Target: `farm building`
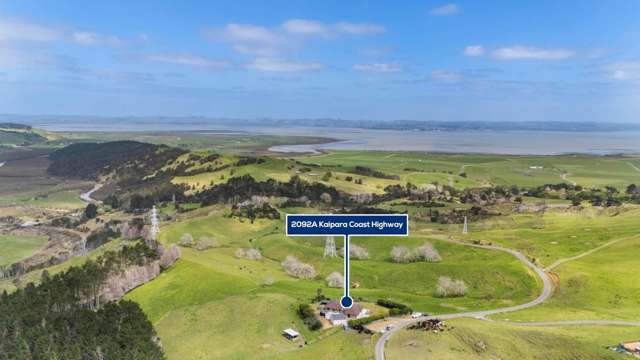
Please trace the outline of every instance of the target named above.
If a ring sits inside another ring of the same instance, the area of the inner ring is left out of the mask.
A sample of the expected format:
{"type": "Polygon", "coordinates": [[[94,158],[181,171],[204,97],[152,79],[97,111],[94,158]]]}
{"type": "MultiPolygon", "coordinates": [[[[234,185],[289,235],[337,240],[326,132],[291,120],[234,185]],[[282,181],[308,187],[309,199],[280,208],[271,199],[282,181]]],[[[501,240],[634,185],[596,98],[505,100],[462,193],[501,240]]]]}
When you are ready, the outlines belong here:
{"type": "Polygon", "coordinates": [[[336,326],[341,325],[343,326],[347,324],[348,320],[347,316],[345,314],[338,312],[328,312],[324,315],[327,320],[331,322],[332,326],[336,326]]]}
{"type": "Polygon", "coordinates": [[[288,329],[283,330],[283,336],[290,340],[294,340],[298,338],[299,338],[300,334],[296,331],[290,328],[286,328],[288,329]]]}
{"type": "Polygon", "coordinates": [[[369,316],[370,315],[370,311],[369,310],[362,307],[362,305],[356,304],[354,304],[351,308],[347,309],[346,309],[342,312],[349,318],[355,318],[357,319],[369,316]]]}
{"type": "MultiPolygon", "coordinates": [[[[335,301],[329,301],[323,304],[320,304],[320,315],[325,317],[325,318],[333,323],[333,320],[328,316],[337,316],[334,314],[339,314],[345,317],[344,322],[345,324],[348,319],[357,319],[371,315],[371,311],[365,308],[359,304],[354,304],[350,309],[345,309],[341,306],[339,302],[335,301]]],[[[343,321],[340,317],[338,324],[333,324],[334,326],[343,323],[343,321]]]]}

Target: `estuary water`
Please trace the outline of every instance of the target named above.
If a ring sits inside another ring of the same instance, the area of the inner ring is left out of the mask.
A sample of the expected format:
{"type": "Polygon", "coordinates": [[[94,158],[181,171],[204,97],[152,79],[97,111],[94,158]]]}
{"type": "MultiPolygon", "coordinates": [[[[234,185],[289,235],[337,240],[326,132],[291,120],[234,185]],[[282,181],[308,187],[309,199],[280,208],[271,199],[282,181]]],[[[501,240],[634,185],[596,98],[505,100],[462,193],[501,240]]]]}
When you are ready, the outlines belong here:
{"type": "Polygon", "coordinates": [[[572,153],[578,153],[602,155],[615,154],[640,154],[640,132],[561,132],[539,131],[392,131],[385,130],[339,129],[334,132],[315,131],[313,135],[337,138],[339,141],[324,144],[306,145],[292,145],[274,146],[270,150],[280,152],[316,152],[324,150],[377,150],[466,153],[506,154],[523,155],[554,155],[572,153]]]}
{"type": "Polygon", "coordinates": [[[115,132],[119,131],[170,132],[193,132],[205,135],[216,136],[222,134],[263,135],[287,135],[308,136],[329,138],[334,140],[324,144],[304,145],[288,145],[274,146],[269,149],[275,152],[316,152],[324,150],[372,150],[502,154],[527,155],[553,155],[571,153],[578,153],[604,155],[611,154],[640,154],[640,131],[608,132],[513,131],[482,130],[438,131],[407,131],[360,129],[356,128],[296,127],[242,126],[224,125],[206,121],[151,121],[147,119],[141,121],[121,120],[103,122],[58,120],[34,121],[31,125],[53,131],[96,131],[115,132]]]}

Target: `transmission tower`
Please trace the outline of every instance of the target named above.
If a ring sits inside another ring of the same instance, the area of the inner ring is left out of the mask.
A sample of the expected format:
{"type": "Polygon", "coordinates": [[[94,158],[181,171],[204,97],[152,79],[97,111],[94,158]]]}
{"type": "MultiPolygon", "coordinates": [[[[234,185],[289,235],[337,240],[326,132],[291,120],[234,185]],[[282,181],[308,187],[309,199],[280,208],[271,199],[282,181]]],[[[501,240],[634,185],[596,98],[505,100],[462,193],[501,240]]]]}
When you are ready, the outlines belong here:
{"type": "Polygon", "coordinates": [[[151,212],[151,239],[154,241],[158,240],[157,239],[157,235],[159,232],[159,222],[158,218],[157,209],[155,205],[154,205],[151,212]]]}
{"type": "Polygon", "coordinates": [[[467,216],[465,216],[464,219],[464,224],[462,233],[465,234],[469,233],[468,232],[468,225],[467,216]]]}
{"type": "Polygon", "coordinates": [[[324,254],[324,257],[335,257],[337,256],[337,252],[334,240],[335,239],[331,236],[327,236],[326,238],[324,254]]]}

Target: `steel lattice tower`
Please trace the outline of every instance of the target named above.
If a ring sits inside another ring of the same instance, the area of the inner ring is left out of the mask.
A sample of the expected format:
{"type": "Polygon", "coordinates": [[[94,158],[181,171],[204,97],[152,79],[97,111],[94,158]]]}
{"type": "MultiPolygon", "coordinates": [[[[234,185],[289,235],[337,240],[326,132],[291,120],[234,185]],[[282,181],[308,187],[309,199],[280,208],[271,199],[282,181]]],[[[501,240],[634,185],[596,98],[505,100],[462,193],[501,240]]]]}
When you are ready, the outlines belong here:
{"type": "Polygon", "coordinates": [[[151,239],[154,241],[158,240],[157,239],[157,235],[159,232],[159,222],[158,218],[157,209],[155,205],[154,205],[151,212],[151,239]]]}
{"type": "Polygon", "coordinates": [[[324,257],[335,257],[337,256],[337,252],[334,239],[332,236],[327,236],[326,238],[324,254],[324,257]]]}
{"type": "Polygon", "coordinates": [[[465,234],[469,233],[468,232],[468,225],[467,216],[465,216],[464,219],[464,224],[462,233],[465,234]]]}

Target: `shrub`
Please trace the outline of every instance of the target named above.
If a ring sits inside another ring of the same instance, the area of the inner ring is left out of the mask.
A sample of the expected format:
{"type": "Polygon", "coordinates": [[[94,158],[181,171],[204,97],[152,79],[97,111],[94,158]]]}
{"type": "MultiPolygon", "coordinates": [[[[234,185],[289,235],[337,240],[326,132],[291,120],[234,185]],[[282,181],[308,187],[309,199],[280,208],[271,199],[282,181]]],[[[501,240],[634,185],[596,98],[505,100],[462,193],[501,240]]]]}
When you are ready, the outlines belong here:
{"type": "Polygon", "coordinates": [[[430,243],[426,243],[415,250],[415,254],[416,260],[420,261],[433,262],[438,262],[442,259],[438,251],[430,243]]]}
{"type": "Polygon", "coordinates": [[[303,321],[308,328],[313,331],[318,330],[322,328],[322,324],[316,317],[313,311],[310,306],[311,305],[305,304],[301,304],[298,306],[297,313],[298,315],[303,321]]]}
{"type": "Polygon", "coordinates": [[[184,233],[180,238],[178,242],[178,245],[185,247],[193,247],[194,245],[194,240],[192,235],[188,233],[184,233]]]}
{"type": "MultiPolygon", "coordinates": [[[[351,259],[362,260],[370,259],[369,258],[369,254],[366,248],[354,244],[350,244],[349,247],[349,255],[351,259]]],[[[343,247],[340,251],[339,255],[342,257],[344,253],[344,249],[343,247]]]]}
{"type": "Polygon", "coordinates": [[[413,312],[412,308],[404,304],[385,299],[381,299],[377,300],[377,305],[390,309],[389,313],[393,316],[398,315],[404,315],[413,312]]]}
{"type": "Polygon", "coordinates": [[[263,287],[270,286],[274,284],[274,280],[272,276],[270,274],[263,279],[261,284],[263,287]]]}
{"type": "Polygon", "coordinates": [[[289,255],[281,264],[287,274],[291,275],[291,276],[303,279],[312,279],[316,277],[316,273],[315,269],[312,265],[300,262],[296,257],[289,255]]]}
{"type": "Polygon", "coordinates": [[[320,195],[320,201],[326,204],[331,204],[333,200],[330,194],[325,192],[320,195]]]}
{"type": "Polygon", "coordinates": [[[452,279],[444,276],[439,276],[438,283],[436,289],[436,295],[440,297],[460,297],[466,294],[467,287],[464,281],[452,279]]]}
{"type": "Polygon", "coordinates": [[[358,319],[349,320],[348,322],[348,326],[353,329],[358,330],[362,330],[364,326],[365,325],[377,320],[383,319],[385,316],[385,314],[376,314],[378,315],[373,315],[371,316],[358,319]]]}
{"type": "Polygon", "coordinates": [[[250,260],[261,260],[262,256],[259,250],[254,248],[246,248],[248,249],[238,248],[240,249],[236,250],[235,255],[238,258],[242,258],[250,260]]]}
{"type": "Polygon", "coordinates": [[[326,279],[327,286],[330,287],[339,288],[344,286],[344,279],[342,275],[338,272],[332,272],[326,279]]]}
{"type": "Polygon", "coordinates": [[[391,258],[393,262],[400,263],[406,263],[411,262],[411,253],[409,249],[407,247],[403,246],[396,246],[392,248],[391,253],[391,258]]]}
{"type": "Polygon", "coordinates": [[[254,248],[249,248],[245,250],[245,258],[246,258],[250,260],[258,260],[262,259],[262,256],[259,250],[254,248]]]}
{"type": "Polygon", "coordinates": [[[200,237],[195,246],[195,250],[201,251],[215,247],[216,247],[220,246],[216,239],[209,237],[200,237]]]}
{"type": "Polygon", "coordinates": [[[440,255],[431,243],[426,243],[421,246],[413,250],[413,251],[404,246],[397,246],[392,249],[391,254],[391,258],[393,262],[400,263],[407,263],[420,261],[433,262],[438,262],[442,260],[440,255]]]}

